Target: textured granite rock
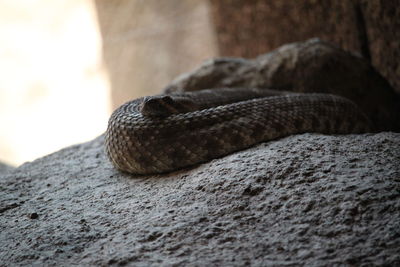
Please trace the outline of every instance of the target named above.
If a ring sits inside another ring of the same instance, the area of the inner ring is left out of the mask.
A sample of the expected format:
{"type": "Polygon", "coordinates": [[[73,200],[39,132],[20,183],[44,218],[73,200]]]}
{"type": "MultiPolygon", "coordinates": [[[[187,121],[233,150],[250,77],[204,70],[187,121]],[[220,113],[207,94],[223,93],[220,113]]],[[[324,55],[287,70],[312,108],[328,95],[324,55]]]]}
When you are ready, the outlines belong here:
{"type": "Polygon", "coordinates": [[[0,266],[109,265],[155,266],[222,266],[242,265],[315,266],[340,264],[361,266],[370,265],[400,265],[400,134],[387,132],[377,134],[330,136],[315,134],[297,135],[270,142],[188,169],[164,175],[145,177],[136,177],[119,173],[111,166],[104,153],[102,136],[90,142],[70,147],[22,166],[4,175],[0,181],[0,266]]]}
{"type": "Polygon", "coordinates": [[[350,99],[359,105],[362,110],[372,119],[379,131],[388,130],[400,132],[400,97],[383,77],[363,58],[340,49],[329,43],[316,39],[311,39],[304,42],[293,43],[285,45],[271,52],[250,60],[238,58],[222,58],[208,61],[193,71],[182,75],[165,88],[166,92],[181,91],[189,91],[209,88],[224,87],[248,87],[268,88],[298,92],[314,92],[329,93],[343,96],[350,99]]]}

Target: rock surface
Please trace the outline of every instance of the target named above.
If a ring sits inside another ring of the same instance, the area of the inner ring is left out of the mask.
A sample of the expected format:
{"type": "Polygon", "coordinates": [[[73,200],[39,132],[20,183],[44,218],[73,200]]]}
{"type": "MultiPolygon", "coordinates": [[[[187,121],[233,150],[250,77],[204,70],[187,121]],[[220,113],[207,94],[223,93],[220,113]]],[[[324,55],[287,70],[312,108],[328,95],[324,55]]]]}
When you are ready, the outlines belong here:
{"type": "Polygon", "coordinates": [[[164,175],[145,177],[135,177],[117,172],[106,159],[102,136],[90,142],[70,147],[22,166],[6,174],[0,180],[0,266],[52,265],[80,265],[185,266],[279,265],[292,266],[296,265],[313,266],[341,264],[350,265],[400,265],[400,133],[385,132],[377,134],[330,136],[315,134],[296,135],[270,142],[188,169],[164,175]]]}
{"type": "Polygon", "coordinates": [[[10,171],[14,169],[15,168],[7,164],[0,162],[0,176],[3,173],[10,171]]]}

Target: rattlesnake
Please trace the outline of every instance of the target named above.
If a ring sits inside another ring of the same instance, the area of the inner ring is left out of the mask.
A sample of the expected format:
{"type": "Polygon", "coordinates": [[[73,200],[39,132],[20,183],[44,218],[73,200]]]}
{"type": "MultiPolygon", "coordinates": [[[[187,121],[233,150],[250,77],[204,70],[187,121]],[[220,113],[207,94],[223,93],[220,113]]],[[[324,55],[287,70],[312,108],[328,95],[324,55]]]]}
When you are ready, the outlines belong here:
{"type": "Polygon", "coordinates": [[[258,143],[294,134],[309,132],[315,132],[327,134],[346,134],[367,132],[371,130],[371,122],[357,106],[348,99],[338,96],[326,94],[298,94],[265,89],[247,88],[220,88],[189,92],[164,94],[136,99],[121,106],[111,115],[106,135],[106,151],[111,161],[116,168],[122,171],[135,174],[152,174],[168,172],[211,160],[254,145],[258,143]]]}

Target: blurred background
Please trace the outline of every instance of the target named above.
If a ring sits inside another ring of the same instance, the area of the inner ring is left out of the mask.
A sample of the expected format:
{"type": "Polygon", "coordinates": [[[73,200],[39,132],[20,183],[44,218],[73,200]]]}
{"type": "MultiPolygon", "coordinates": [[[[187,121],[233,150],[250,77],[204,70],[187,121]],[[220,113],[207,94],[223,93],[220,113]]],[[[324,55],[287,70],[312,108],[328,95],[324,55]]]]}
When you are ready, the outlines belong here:
{"type": "Polygon", "coordinates": [[[370,0],[327,1],[309,0],[288,1],[283,0],[75,0],[0,0],[0,161],[16,166],[70,145],[91,140],[105,131],[108,118],[114,108],[133,98],[159,93],[172,80],[180,74],[191,70],[207,59],[219,56],[254,57],[289,42],[301,41],[314,37],[333,42],[347,50],[359,53],[369,60],[396,90],[400,93],[400,67],[399,63],[400,37],[400,1],[370,0]]]}

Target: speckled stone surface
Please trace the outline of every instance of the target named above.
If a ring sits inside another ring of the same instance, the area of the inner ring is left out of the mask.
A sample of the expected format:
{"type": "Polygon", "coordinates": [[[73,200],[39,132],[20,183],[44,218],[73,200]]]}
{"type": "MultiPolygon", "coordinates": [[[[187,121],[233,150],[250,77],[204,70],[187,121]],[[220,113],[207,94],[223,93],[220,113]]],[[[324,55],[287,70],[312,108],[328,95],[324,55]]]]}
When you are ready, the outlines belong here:
{"type": "Polygon", "coordinates": [[[111,265],[146,266],[229,266],[238,265],[269,266],[315,266],[340,264],[361,266],[386,264],[391,266],[400,265],[400,134],[385,132],[377,134],[330,136],[315,134],[303,134],[261,144],[252,148],[188,169],[164,175],[136,177],[116,172],[103,153],[103,136],[82,145],[72,146],[3,174],[0,180],[0,266],[54,265],[107,266],[111,265]]]}

